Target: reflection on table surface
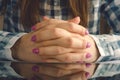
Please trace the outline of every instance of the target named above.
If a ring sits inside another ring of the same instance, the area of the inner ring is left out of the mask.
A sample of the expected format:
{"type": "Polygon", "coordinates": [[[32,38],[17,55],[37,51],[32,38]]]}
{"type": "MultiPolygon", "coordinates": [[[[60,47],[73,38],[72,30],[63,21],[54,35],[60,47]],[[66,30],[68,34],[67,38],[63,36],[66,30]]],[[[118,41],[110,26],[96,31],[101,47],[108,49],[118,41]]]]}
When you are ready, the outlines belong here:
{"type": "Polygon", "coordinates": [[[118,63],[103,63],[99,64],[87,63],[56,63],[33,63],[21,62],[17,62],[3,61],[5,62],[0,62],[0,80],[120,80],[120,64],[118,63]]]}

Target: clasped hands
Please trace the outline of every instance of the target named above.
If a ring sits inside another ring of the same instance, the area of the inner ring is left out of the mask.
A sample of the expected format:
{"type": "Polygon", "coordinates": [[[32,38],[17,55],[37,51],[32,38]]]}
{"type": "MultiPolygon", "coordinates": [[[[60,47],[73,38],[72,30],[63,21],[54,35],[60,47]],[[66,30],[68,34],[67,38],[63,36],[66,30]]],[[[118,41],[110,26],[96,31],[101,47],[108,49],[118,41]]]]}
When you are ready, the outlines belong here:
{"type": "Polygon", "coordinates": [[[42,22],[38,23],[34,26],[32,28],[32,32],[28,33],[21,37],[12,48],[13,53],[13,57],[16,59],[24,61],[35,62],[57,62],[74,63],[80,63],[87,62],[85,63],[94,62],[98,59],[99,55],[96,45],[93,39],[89,34],[87,29],[80,25],[79,26],[80,20],[80,18],[78,17],[72,19],[67,21],[54,19],[49,19],[48,17],[44,17],[42,22]]]}

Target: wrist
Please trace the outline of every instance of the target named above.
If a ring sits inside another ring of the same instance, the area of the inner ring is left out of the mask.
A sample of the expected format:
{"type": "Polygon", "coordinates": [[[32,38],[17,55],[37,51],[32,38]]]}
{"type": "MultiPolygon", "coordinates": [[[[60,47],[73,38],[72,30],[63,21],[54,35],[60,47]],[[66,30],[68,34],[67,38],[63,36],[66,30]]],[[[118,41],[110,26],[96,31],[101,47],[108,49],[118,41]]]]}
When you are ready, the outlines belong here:
{"type": "Polygon", "coordinates": [[[11,48],[12,55],[13,59],[18,59],[18,54],[17,56],[18,52],[18,49],[20,44],[20,40],[19,38],[16,42],[11,48]]]}
{"type": "Polygon", "coordinates": [[[91,50],[93,54],[93,62],[96,62],[100,56],[100,54],[98,48],[94,39],[94,38],[89,35],[87,37],[86,35],[86,40],[90,40],[88,42],[92,43],[91,44],[90,52],[91,50]]]}

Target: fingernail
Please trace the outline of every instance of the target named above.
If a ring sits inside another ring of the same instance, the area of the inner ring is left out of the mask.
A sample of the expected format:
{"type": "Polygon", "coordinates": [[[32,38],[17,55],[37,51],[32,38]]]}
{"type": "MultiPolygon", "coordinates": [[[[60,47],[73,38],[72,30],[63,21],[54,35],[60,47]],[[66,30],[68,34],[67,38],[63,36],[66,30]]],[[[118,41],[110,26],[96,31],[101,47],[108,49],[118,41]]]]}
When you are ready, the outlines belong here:
{"type": "Polygon", "coordinates": [[[88,29],[87,31],[86,29],[85,34],[88,35],[89,33],[88,29]]]}
{"type": "Polygon", "coordinates": [[[90,77],[90,73],[88,72],[85,73],[86,78],[89,78],[90,77]]]}
{"type": "Polygon", "coordinates": [[[31,41],[35,42],[37,39],[36,40],[36,35],[34,35],[31,37],[31,41]]]}
{"type": "Polygon", "coordinates": [[[86,67],[88,68],[92,65],[90,63],[86,63],[86,67]]]}
{"type": "Polygon", "coordinates": [[[39,54],[39,49],[37,48],[35,48],[31,51],[35,54],[39,54]]]}
{"type": "Polygon", "coordinates": [[[39,72],[39,67],[37,66],[33,66],[32,69],[34,72],[39,72]]]}
{"type": "Polygon", "coordinates": [[[90,48],[91,46],[91,45],[88,41],[86,47],[86,48],[90,48]]]}
{"type": "Polygon", "coordinates": [[[89,53],[87,53],[86,56],[86,58],[91,58],[92,55],[89,53]]]}
{"type": "Polygon", "coordinates": [[[36,30],[36,26],[32,26],[31,30],[34,31],[36,30]]]}

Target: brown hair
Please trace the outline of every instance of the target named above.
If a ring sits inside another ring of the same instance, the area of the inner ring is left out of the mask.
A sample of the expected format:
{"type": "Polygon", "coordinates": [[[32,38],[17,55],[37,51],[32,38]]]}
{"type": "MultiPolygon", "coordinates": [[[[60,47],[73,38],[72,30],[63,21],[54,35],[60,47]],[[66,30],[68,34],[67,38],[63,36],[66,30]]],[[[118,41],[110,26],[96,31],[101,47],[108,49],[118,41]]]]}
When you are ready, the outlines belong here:
{"type": "MultiPolygon", "coordinates": [[[[35,24],[39,21],[39,14],[38,10],[39,6],[38,8],[39,4],[39,0],[22,0],[20,1],[21,7],[21,21],[24,26],[31,26],[35,24]]],[[[86,27],[87,25],[88,12],[87,7],[87,0],[67,0],[69,1],[69,5],[68,5],[70,10],[72,11],[72,15],[75,17],[76,16],[80,16],[81,20],[80,24],[86,27]]]]}
{"type": "Polygon", "coordinates": [[[40,2],[38,2],[39,0],[19,0],[20,2],[19,1],[20,5],[21,13],[21,18],[20,16],[21,20],[21,24],[22,23],[24,27],[29,27],[33,25],[38,22],[39,18],[38,20],[39,16],[39,11],[38,13],[39,5],[38,3],[40,2]]]}
{"type": "MultiPolygon", "coordinates": [[[[35,24],[39,21],[39,0],[18,0],[18,4],[17,4],[21,10],[20,16],[21,22],[22,23],[24,27],[29,27],[35,24]]],[[[68,0],[68,5],[69,9],[72,13],[73,17],[78,16],[80,16],[81,20],[80,24],[86,27],[87,25],[88,12],[87,7],[87,0],[68,0]]],[[[6,2],[7,4],[7,0],[3,0],[4,6],[5,4],[6,2]]]]}
{"type": "Polygon", "coordinates": [[[85,27],[87,27],[88,17],[88,1],[86,0],[69,0],[69,7],[71,10],[74,17],[76,16],[80,16],[81,22],[79,23],[85,27]]]}
{"type": "MultiPolygon", "coordinates": [[[[39,8],[38,10],[39,6],[39,0],[18,0],[18,6],[16,7],[20,7],[21,11],[21,18],[20,16],[21,20],[21,24],[22,23],[24,27],[29,27],[35,24],[39,21],[39,10],[38,12],[39,8]]],[[[78,16],[80,16],[81,20],[80,24],[84,26],[85,27],[87,27],[88,17],[88,12],[87,8],[88,10],[88,6],[87,3],[88,5],[88,0],[67,0],[69,1],[68,4],[70,11],[71,12],[72,12],[73,17],[78,16]]],[[[105,20],[105,19],[101,17],[100,22],[100,29],[101,33],[100,31],[101,35],[103,33],[109,33],[110,31],[109,25],[108,24],[105,20]]],[[[6,7],[8,0],[2,0],[2,4],[3,6],[2,11],[0,11],[3,15],[4,14],[6,9],[6,7]]]]}

